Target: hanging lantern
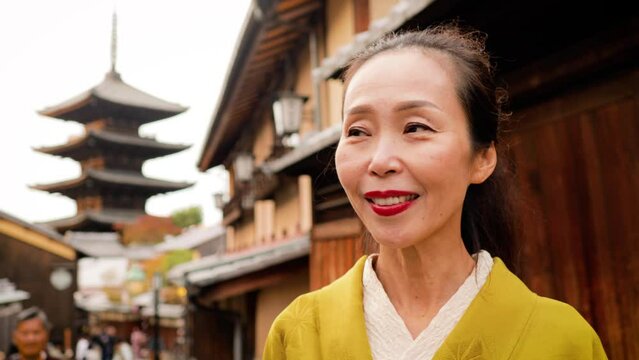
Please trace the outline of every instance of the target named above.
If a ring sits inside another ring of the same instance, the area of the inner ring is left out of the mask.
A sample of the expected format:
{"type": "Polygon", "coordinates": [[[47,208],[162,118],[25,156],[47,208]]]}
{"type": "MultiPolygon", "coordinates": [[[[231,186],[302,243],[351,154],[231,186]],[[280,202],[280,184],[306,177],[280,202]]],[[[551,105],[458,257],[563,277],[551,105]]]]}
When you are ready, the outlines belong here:
{"type": "Polygon", "coordinates": [[[64,268],[56,268],[50,275],[50,282],[56,290],[63,291],[67,289],[72,285],[73,279],[72,275],[70,271],[64,268]]]}
{"type": "Polygon", "coordinates": [[[248,210],[254,208],[255,202],[255,196],[253,192],[254,191],[246,191],[243,195],[242,193],[241,202],[241,208],[245,210],[248,210]]]}
{"type": "Polygon", "coordinates": [[[283,136],[293,134],[299,132],[301,123],[304,103],[308,100],[308,97],[299,95],[292,92],[280,92],[277,98],[273,103],[273,114],[277,136],[283,136]]]}
{"type": "Polygon", "coordinates": [[[253,173],[253,158],[252,154],[248,153],[240,153],[236,158],[234,162],[234,169],[235,175],[238,180],[242,182],[246,182],[251,180],[253,173]]]}
{"type": "Polygon", "coordinates": [[[220,192],[213,194],[214,198],[214,201],[215,205],[218,209],[222,209],[224,207],[225,203],[225,194],[221,192],[220,192]]]}

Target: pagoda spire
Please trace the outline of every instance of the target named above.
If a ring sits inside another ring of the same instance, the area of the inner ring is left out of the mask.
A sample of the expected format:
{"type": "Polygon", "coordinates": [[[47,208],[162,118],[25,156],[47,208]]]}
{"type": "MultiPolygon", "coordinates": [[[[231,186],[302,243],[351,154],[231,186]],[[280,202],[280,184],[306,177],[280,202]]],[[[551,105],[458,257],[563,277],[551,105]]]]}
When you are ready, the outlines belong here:
{"type": "Polygon", "coordinates": [[[114,4],[114,8],[112,16],[112,23],[111,46],[111,73],[117,73],[116,69],[117,51],[117,12],[114,4]]]}

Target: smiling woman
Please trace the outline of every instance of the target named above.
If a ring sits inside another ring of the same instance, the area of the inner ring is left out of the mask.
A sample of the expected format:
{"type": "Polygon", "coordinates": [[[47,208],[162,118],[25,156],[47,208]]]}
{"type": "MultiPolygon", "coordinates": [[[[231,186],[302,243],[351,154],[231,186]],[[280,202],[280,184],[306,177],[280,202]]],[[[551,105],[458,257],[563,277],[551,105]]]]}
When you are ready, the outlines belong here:
{"type": "Polygon", "coordinates": [[[561,358],[606,359],[597,334],[571,306],[533,294],[508,268],[514,235],[511,193],[505,158],[498,150],[502,124],[506,118],[501,109],[504,93],[496,88],[488,55],[484,51],[484,38],[475,32],[465,32],[455,26],[441,26],[424,31],[386,37],[355,58],[346,72],[342,132],[335,159],[339,179],[355,211],[380,249],[378,254],[363,258],[344,276],[325,288],[298,298],[275,320],[264,352],[266,359],[468,359],[472,358],[503,359],[561,358]]]}

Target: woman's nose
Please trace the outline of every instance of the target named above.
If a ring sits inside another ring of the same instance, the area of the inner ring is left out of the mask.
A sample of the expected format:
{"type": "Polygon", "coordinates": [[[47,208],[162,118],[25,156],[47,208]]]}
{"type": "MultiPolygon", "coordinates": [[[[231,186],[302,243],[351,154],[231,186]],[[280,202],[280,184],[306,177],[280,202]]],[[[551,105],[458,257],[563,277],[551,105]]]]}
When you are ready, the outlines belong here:
{"type": "Polygon", "coordinates": [[[382,177],[400,172],[402,168],[402,162],[400,158],[400,150],[397,143],[394,139],[379,139],[374,146],[368,169],[369,174],[382,177]]]}

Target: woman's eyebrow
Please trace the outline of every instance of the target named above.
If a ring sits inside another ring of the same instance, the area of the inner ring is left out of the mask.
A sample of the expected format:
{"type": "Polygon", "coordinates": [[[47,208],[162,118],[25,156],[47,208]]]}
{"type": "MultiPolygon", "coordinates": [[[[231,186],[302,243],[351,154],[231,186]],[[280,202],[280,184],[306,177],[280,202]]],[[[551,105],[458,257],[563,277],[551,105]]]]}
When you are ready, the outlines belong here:
{"type": "Polygon", "coordinates": [[[358,105],[348,109],[345,111],[345,115],[346,115],[369,114],[374,112],[372,106],[368,105],[358,105]]]}
{"type": "Polygon", "coordinates": [[[410,100],[412,101],[408,101],[402,102],[396,105],[393,109],[396,113],[397,112],[413,109],[413,108],[430,107],[440,110],[441,110],[438,106],[431,102],[426,100],[410,100]]]}

